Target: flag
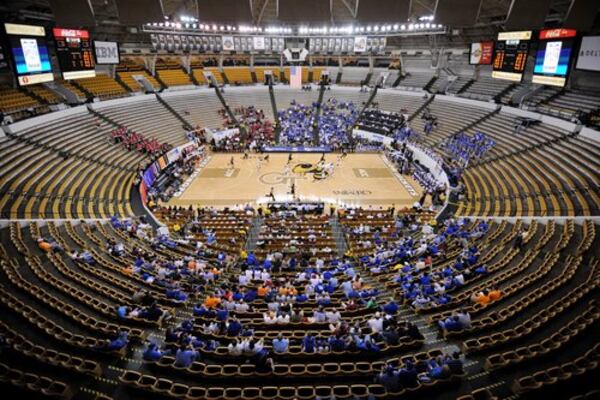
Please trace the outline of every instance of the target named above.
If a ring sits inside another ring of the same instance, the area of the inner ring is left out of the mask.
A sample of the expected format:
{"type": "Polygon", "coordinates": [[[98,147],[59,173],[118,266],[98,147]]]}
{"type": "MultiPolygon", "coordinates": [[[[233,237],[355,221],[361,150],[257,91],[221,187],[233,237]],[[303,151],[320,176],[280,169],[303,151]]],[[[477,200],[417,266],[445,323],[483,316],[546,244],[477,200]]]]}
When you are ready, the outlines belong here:
{"type": "Polygon", "coordinates": [[[302,85],[302,67],[300,66],[291,66],[290,69],[290,87],[293,88],[297,89],[301,89],[302,85]]]}

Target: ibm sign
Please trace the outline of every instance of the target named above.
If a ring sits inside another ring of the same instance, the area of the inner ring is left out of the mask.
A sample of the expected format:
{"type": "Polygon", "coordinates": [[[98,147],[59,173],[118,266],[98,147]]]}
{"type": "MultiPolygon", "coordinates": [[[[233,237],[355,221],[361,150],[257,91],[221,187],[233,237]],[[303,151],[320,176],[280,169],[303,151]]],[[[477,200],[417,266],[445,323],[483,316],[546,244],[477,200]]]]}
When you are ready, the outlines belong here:
{"type": "Polygon", "coordinates": [[[119,48],[117,42],[94,41],[95,55],[97,64],[119,64],[120,60],[119,55],[119,48]]]}

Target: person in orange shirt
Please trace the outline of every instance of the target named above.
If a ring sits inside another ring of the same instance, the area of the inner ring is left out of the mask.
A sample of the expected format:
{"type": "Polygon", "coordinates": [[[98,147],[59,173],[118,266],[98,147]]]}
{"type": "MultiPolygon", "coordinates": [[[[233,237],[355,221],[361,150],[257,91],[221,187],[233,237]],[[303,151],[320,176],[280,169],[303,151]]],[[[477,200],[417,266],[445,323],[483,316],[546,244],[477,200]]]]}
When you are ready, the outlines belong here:
{"type": "Polygon", "coordinates": [[[269,289],[268,288],[264,286],[260,286],[257,291],[257,296],[260,297],[264,297],[269,293],[269,289]]]}
{"type": "Polygon", "coordinates": [[[220,300],[218,297],[214,296],[210,296],[205,300],[204,305],[208,308],[214,308],[218,305],[220,304],[220,300]]]}
{"type": "Polygon", "coordinates": [[[489,298],[491,302],[496,301],[501,298],[502,294],[500,290],[498,288],[494,287],[493,287],[491,291],[489,293],[489,298]]]}
{"type": "Polygon", "coordinates": [[[49,244],[51,243],[45,242],[42,238],[38,239],[38,244],[39,248],[45,252],[49,252],[52,250],[52,246],[49,244]]]}
{"type": "Polygon", "coordinates": [[[483,290],[483,291],[475,295],[473,301],[481,305],[487,305],[490,301],[489,293],[487,290],[483,290]]]}

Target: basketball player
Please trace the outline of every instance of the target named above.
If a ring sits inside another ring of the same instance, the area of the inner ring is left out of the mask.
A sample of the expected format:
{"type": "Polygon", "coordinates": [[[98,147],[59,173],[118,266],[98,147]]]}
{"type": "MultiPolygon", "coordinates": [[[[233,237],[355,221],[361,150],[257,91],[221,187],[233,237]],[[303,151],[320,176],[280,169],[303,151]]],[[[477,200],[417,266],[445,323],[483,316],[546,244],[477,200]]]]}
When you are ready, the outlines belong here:
{"type": "Polygon", "coordinates": [[[288,164],[291,163],[293,158],[292,153],[289,153],[288,160],[288,164]]]}
{"type": "Polygon", "coordinates": [[[288,164],[287,163],[284,167],[283,174],[285,176],[287,176],[291,174],[291,166],[288,164]]]}
{"type": "Polygon", "coordinates": [[[293,199],[295,199],[296,195],[296,189],[295,182],[292,182],[291,186],[290,191],[291,194],[293,199]]]}
{"type": "Polygon", "coordinates": [[[274,203],[276,200],[274,194],[274,189],[275,188],[271,187],[268,197],[270,197],[274,203]]]}
{"type": "Polygon", "coordinates": [[[320,162],[325,162],[325,153],[323,152],[321,157],[320,162]]]}
{"type": "Polygon", "coordinates": [[[233,169],[235,167],[234,162],[234,157],[232,156],[229,163],[229,168],[233,169]]]}
{"type": "Polygon", "coordinates": [[[245,160],[249,158],[249,152],[247,148],[244,151],[243,159],[245,159],[245,160]]]}
{"type": "Polygon", "coordinates": [[[269,161],[269,154],[267,154],[266,156],[265,154],[264,160],[267,164],[269,161]]]}

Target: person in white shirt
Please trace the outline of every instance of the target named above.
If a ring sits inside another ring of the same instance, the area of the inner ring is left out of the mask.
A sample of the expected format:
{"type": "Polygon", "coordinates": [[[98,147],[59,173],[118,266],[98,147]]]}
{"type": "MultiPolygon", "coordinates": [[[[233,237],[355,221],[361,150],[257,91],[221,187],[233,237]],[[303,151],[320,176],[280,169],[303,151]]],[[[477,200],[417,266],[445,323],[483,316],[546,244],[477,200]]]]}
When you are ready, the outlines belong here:
{"type": "Polygon", "coordinates": [[[373,333],[381,332],[383,329],[383,318],[381,318],[381,316],[380,312],[377,312],[374,317],[368,320],[367,323],[373,333]]]}
{"type": "Polygon", "coordinates": [[[235,304],[235,310],[238,312],[247,312],[249,309],[249,305],[240,300],[239,302],[235,304]]]}
{"type": "Polygon", "coordinates": [[[334,308],[333,311],[327,312],[327,318],[329,323],[334,324],[338,323],[341,319],[341,313],[334,308]]]}
{"type": "Polygon", "coordinates": [[[281,314],[276,317],[276,323],[281,324],[288,324],[290,321],[290,316],[287,314],[283,315],[281,314]]]}
{"type": "Polygon", "coordinates": [[[228,346],[228,351],[229,355],[235,356],[239,356],[242,355],[243,349],[243,344],[238,340],[236,340],[235,344],[231,342],[228,346]]]}

